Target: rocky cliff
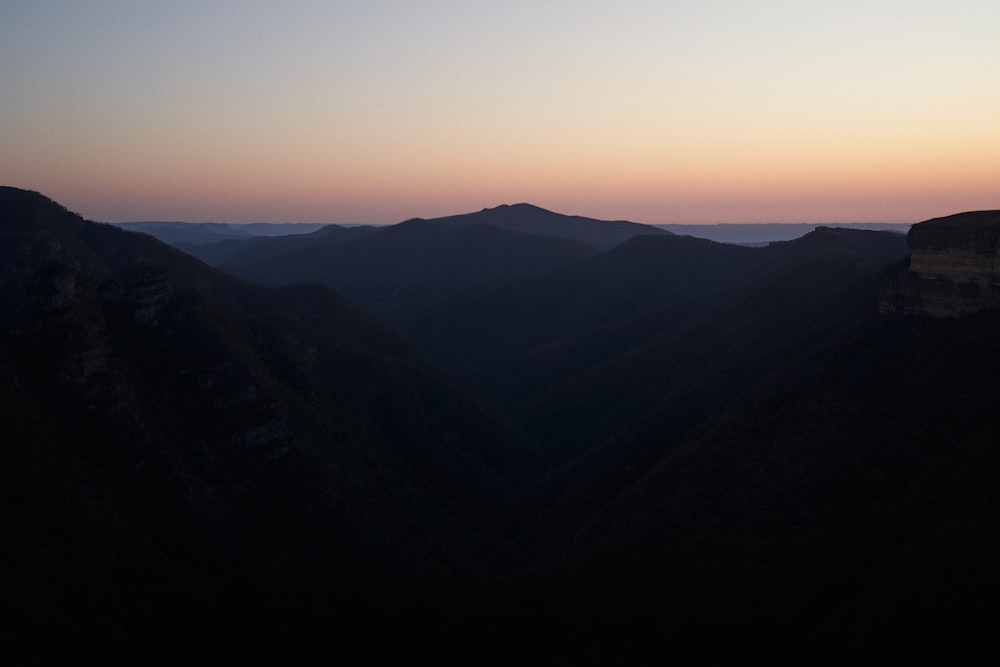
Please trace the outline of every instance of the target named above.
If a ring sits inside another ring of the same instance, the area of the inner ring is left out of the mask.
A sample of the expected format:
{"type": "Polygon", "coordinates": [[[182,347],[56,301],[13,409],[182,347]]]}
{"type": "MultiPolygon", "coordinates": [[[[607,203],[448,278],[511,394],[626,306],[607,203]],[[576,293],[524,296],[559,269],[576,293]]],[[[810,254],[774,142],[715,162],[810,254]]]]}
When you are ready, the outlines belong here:
{"type": "Polygon", "coordinates": [[[1000,211],[977,211],[932,219],[913,226],[907,238],[912,253],[908,269],[898,274],[883,288],[880,300],[880,311],[884,314],[929,315],[935,317],[954,317],[985,310],[1000,309],[1000,211]]]}

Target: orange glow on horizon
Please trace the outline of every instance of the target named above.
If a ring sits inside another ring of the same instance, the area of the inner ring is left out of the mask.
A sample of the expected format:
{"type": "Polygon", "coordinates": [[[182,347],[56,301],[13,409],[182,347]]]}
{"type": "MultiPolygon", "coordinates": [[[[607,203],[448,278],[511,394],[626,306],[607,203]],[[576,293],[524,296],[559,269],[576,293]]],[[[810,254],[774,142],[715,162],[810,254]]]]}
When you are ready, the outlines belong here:
{"type": "Polygon", "coordinates": [[[5,82],[4,122],[0,128],[0,183],[38,190],[90,218],[107,221],[150,220],[389,223],[523,201],[566,213],[651,223],[732,222],[916,221],[947,213],[1000,206],[996,177],[1000,170],[1000,89],[995,84],[1000,58],[994,28],[1000,20],[1000,4],[976,1],[959,11],[929,4],[909,8],[903,19],[897,3],[881,0],[825,6],[769,0],[754,4],[726,3],[724,13],[696,2],[581,3],[571,18],[548,3],[437,3],[418,12],[375,0],[349,10],[340,3],[313,3],[293,11],[262,3],[236,13],[222,2],[193,16],[168,4],[152,13],[65,2],[57,8],[14,7],[0,29],[0,72],[5,82]]]}

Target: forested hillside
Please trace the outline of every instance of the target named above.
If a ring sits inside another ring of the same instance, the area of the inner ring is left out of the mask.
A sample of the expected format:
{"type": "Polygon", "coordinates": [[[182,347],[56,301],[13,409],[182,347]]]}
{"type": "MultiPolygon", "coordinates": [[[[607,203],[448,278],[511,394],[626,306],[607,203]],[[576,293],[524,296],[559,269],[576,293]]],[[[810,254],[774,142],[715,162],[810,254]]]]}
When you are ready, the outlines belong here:
{"type": "MultiPolygon", "coordinates": [[[[996,410],[1000,314],[976,296],[977,313],[937,318],[885,304],[925,302],[918,286],[945,295],[921,255],[911,267],[906,237],[889,232],[820,228],[796,240],[752,248],[639,230],[641,226],[562,217],[530,207],[510,207],[439,220],[414,220],[383,230],[328,228],[306,235],[230,241],[203,248],[205,258],[238,271],[240,279],[146,236],[87,221],[38,194],[4,187],[0,192],[0,430],[0,579],[8,645],[35,651],[26,664],[80,657],[171,663],[193,656],[271,664],[431,659],[459,664],[807,663],[993,662],[996,658],[1000,490],[1000,419],[996,410]],[[524,223],[533,217],[545,223],[537,235],[524,223]]],[[[965,283],[992,284],[981,242],[948,295],[966,295],[965,283]]],[[[964,237],[953,222],[935,222],[932,255],[947,258],[964,237]]]]}

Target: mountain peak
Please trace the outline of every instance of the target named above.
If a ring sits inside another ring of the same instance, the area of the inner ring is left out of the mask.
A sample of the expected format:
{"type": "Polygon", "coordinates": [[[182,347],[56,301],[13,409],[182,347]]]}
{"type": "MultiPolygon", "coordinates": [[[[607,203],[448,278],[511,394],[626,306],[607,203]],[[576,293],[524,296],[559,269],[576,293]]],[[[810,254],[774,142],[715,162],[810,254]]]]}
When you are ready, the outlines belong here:
{"type": "Polygon", "coordinates": [[[521,212],[540,212],[555,215],[559,215],[547,209],[525,202],[510,204],[501,204],[495,207],[487,207],[482,209],[481,213],[496,211],[521,212]]]}
{"type": "Polygon", "coordinates": [[[565,215],[528,203],[502,204],[492,208],[484,208],[478,212],[444,217],[426,221],[432,223],[444,223],[461,226],[477,224],[483,224],[531,235],[564,238],[584,243],[600,250],[606,250],[618,245],[637,235],[670,235],[667,231],[659,228],[627,221],[608,221],[578,216],[565,215]]]}
{"type": "Polygon", "coordinates": [[[67,214],[69,209],[38,192],[9,186],[0,186],[0,221],[6,224],[23,223],[23,215],[30,210],[33,219],[43,215],[47,216],[67,214]]]}
{"type": "Polygon", "coordinates": [[[52,200],[38,192],[19,188],[11,186],[0,186],[0,201],[8,202],[13,201],[35,201],[39,203],[43,203],[56,204],[52,200]]]}

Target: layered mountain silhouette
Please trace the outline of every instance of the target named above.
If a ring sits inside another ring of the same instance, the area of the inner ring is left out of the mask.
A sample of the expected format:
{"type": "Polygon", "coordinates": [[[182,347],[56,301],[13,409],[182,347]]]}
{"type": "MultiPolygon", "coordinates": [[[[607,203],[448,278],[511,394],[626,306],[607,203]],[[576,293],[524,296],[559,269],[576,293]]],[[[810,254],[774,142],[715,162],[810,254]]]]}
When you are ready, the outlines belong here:
{"type": "Polygon", "coordinates": [[[313,281],[334,285],[342,294],[390,319],[449,296],[465,288],[500,278],[543,273],[619,244],[638,235],[670,235],[659,228],[624,221],[610,222],[558,214],[525,203],[482,210],[476,213],[427,220],[415,219],[384,228],[345,228],[332,226],[306,237],[297,236],[276,240],[265,239],[185,248],[226,271],[250,280],[274,284],[313,281]]]}
{"type": "Polygon", "coordinates": [[[660,224],[656,226],[679,235],[688,235],[720,242],[762,247],[773,242],[794,240],[824,226],[856,230],[887,231],[905,234],[912,225],[904,223],[854,223],[846,222],[834,224],[800,223],[760,223],[660,224]]]}
{"type": "Polygon", "coordinates": [[[493,208],[486,208],[479,212],[434,219],[435,223],[459,226],[484,225],[532,235],[562,238],[581,242],[601,250],[607,250],[637,235],[663,235],[671,233],[657,227],[625,221],[606,221],[578,216],[563,215],[526,203],[511,205],[503,205],[493,208]]]}
{"type": "Polygon", "coordinates": [[[600,441],[649,410],[660,398],[702,376],[729,377],[717,402],[703,395],[701,406],[679,412],[691,418],[701,410],[713,411],[770,365],[782,363],[786,348],[798,346],[852,312],[856,295],[877,289],[879,273],[908,254],[903,236],[822,228],[798,240],[757,250],[683,237],[638,237],[608,252],[548,276],[469,291],[403,322],[400,327],[446,367],[511,406],[511,415],[544,445],[573,455],[600,441]]]}
{"type": "Polygon", "coordinates": [[[119,228],[148,234],[160,240],[173,245],[186,245],[197,246],[217,243],[227,240],[245,240],[262,236],[269,237],[311,233],[325,226],[321,224],[301,223],[257,223],[241,224],[144,221],[145,222],[128,222],[116,224],[119,228]]]}
{"type": "Polygon", "coordinates": [[[34,192],[0,189],[0,231],[5,272],[0,363],[2,370],[2,460],[4,547],[0,562],[8,628],[22,640],[40,642],[50,634],[75,647],[85,647],[94,632],[120,657],[176,633],[186,637],[177,650],[204,642],[218,649],[248,633],[335,646],[349,636],[355,649],[412,601],[445,600],[472,571],[483,540],[472,528],[532,475],[532,456],[515,433],[420,366],[398,336],[321,286],[262,288],[241,283],[147,236],[85,221],[34,192]],[[343,625],[328,636],[315,634],[328,623],[343,625]]]}
{"type": "Polygon", "coordinates": [[[253,662],[434,660],[447,663],[548,664],[741,661],[780,664],[916,661],[987,663],[996,659],[1000,490],[1000,419],[996,410],[1000,311],[987,307],[935,317],[911,308],[889,308],[910,270],[933,282],[960,258],[961,281],[990,285],[988,239],[997,230],[978,214],[971,237],[960,224],[915,226],[909,234],[823,227],[792,241],[754,248],[646,232],[597,244],[622,225],[578,220],[592,238],[568,238],[516,220],[551,220],[553,230],[574,220],[522,205],[383,228],[327,228],[295,237],[255,238],[201,246],[205,258],[239,272],[240,279],[146,236],[83,220],[39,194],[4,187],[0,192],[0,402],[1,576],[8,646],[33,647],[36,663],[96,654],[106,661],[177,661],[182,655],[253,662]]]}

